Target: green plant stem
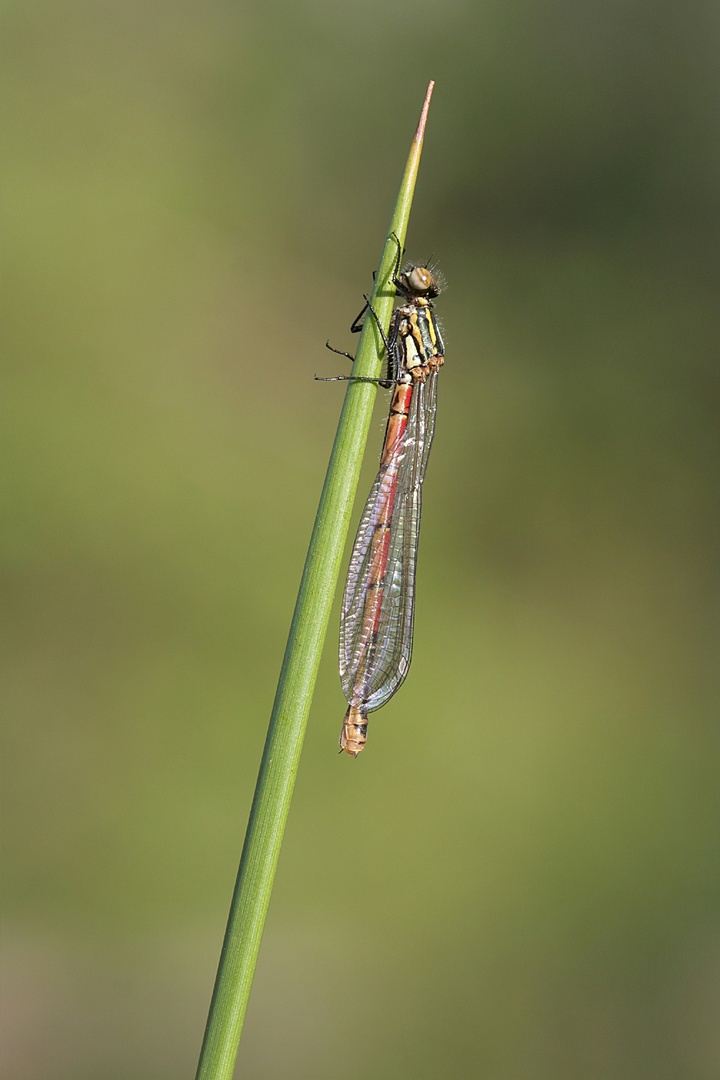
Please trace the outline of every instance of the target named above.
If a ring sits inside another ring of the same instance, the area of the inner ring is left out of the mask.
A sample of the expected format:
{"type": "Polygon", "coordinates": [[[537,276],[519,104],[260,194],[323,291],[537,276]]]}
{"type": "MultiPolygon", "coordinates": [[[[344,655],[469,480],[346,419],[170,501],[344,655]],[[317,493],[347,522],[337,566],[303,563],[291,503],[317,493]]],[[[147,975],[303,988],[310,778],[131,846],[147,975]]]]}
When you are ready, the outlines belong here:
{"type": "MultiPolygon", "coordinates": [[[[231,1080],[299,761],[310,706],[340,566],[376,393],[375,383],[349,382],[309,547],[285,653],[256,786],[197,1072],[197,1080],[231,1080]]],[[[398,250],[392,233],[404,244],[433,85],[431,81],[407,164],[370,300],[383,327],[387,331],[395,293],[391,280],[398,250]]],[[[378,377],[381,371],[383,343],[374,320],[366,317],[353,368],[353,376],[378,377]]]]}

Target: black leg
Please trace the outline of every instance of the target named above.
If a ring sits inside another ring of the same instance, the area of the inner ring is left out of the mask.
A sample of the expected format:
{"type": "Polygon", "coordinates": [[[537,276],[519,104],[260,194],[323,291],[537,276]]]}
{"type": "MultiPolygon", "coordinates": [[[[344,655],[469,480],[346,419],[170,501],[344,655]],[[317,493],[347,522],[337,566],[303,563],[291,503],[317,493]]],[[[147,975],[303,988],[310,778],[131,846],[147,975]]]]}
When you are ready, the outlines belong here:
{"type": "Polygon", "coordinates": [[[326,348],[327,348],[337,354],[347,357],[350,361],[354,363],[355,357],[348,352],[343,350],[338,350],[329,344],[329,339],[326,343],[326,348]]]}
{"type": "Polygon", "coordinates": [[[370,311],[375,321],[383,342],[388,357],[392,356],[390,346],[384,331],[377,315],[368,298],[365,296],[366,306],[370,311]]]}
{"type": "Polygon", "coordinates": [[[398,248],[395,268],[391,279],[396,288],[400,288],[401,292],[405,292],[404,291],[398,278],[402,258],[404,251],[397,236],[394,232],[390,235],[395,241],[398,248]]]}
{"type": "Polygon", "coordinates": [[[375,378],[347,375],[342,375],[334,377],[320,377],[315,374],[314,379],[317,381],[358,381],[377,384],[385,388],[398,384],[402,380],[396,379],[391,379],[375,378]]]}
{"type": "Polygon", "coordinates": [[[350,329],[352,333],[359,333],[362,329],[365,314],[368,308],[367,300],[365,305],[353,322],[350,329]]]}

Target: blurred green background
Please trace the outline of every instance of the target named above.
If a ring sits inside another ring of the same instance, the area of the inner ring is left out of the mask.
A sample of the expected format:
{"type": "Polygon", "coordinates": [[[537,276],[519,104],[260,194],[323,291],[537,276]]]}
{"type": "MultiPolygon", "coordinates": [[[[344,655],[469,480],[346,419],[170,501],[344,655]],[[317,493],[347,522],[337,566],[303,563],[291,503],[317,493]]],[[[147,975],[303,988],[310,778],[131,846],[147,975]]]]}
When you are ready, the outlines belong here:
{"type": "MultiPolygon", "coordinates": [[[[9,1080],[155,1080],[193,1076],[272,698],[344,388],[312,379],[340,368],[323,343],[352,348],[349,326],[372,279],[428,78],[437,80],[407,247],[411,258],[437,257],[449,285],[437,305],[447,337],[436,441],[426,483],[414,665],[406,686],[371,722],[367,752],[356,763],[335,753],[344,707],[336,667],[337,609],[331,624],[236,1073],[253,1079],[454,1077],[499,1080],[711,1080],[720,1076],[720,741],[718,707],[719,152],[718,9],[710,3],[469,1],[174,3],[11,2],[4,7],[6,432],[9,488],[5,501],[6,639],[4,1074],[9,1080]]],[[[356,514],[376,468],[387,396],[380,393],[356,514]]]]}

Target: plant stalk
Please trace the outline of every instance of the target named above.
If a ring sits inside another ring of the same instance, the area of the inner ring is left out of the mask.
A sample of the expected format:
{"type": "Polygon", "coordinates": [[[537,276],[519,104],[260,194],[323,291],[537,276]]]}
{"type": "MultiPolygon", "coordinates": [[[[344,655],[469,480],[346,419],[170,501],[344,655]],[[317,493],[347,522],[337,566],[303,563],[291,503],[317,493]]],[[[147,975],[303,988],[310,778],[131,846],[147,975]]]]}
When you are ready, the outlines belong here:
{"type": "MultiPolygon", "coordinates": [[[[349,381],[310,542],[281,671],[255,791],[196,1076],[196,1080],[232,1080],[236,1058],[300,756],[316,678],[338,576],[376,393],[376,384],[349,381]]],[[[396,291],[391,281],[397,250],[392,233],[404,244],[433,84],[428,88],[377,273],[371,302],[386,333],[396,291]]],[[[352,374],[376,379],[381,373],[383,343],[373,318],[365,318],[352,374]]]]}

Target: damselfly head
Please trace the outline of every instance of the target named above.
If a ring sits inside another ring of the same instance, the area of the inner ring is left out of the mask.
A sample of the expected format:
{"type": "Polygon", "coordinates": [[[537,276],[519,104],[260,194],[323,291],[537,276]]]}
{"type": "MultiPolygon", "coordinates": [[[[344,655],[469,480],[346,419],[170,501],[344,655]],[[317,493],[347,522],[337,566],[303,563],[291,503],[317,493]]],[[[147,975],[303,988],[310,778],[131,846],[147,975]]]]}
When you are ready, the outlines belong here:
{"type": "Polygon", "coordinates": [[[407,293],[430,298],[436,297],[439,293],[440,287],[432,271],[426,266],[416,266],[411,264],[399,274],[399,282],[407,293]]]}

